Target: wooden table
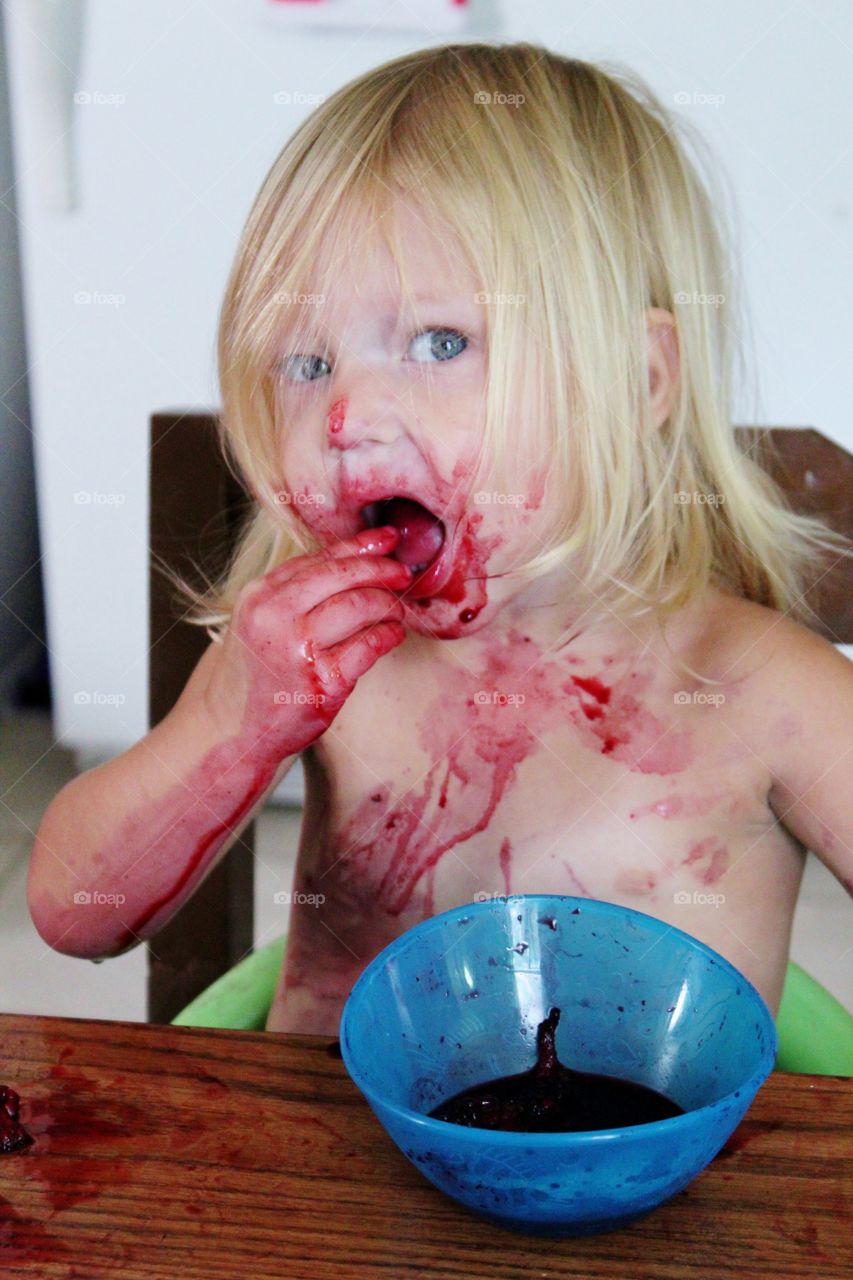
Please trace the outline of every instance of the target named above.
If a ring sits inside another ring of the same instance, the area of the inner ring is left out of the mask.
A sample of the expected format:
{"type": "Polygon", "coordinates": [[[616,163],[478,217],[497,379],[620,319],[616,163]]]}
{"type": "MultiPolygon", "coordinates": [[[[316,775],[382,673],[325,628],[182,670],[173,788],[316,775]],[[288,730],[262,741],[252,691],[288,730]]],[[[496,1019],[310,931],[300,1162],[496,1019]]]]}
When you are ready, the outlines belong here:
{"type": "Polygon", "coordinates": [[[335,1041],[325,1038],[0,1014],[0,1081],[21,1094],[21,1121],[36,1141],[29,1147],[0,1157],[0,1275],[90,1280],[116,1276],[124,1280],[273,1280],[362,1280],[538,1278],[645,1280],[728,1277],[815,1280],[853,1277],[853,1079],[771,1074],[736,1133],[707,1169],[674,1199],[628,1229],[594,1237],[546,1241],[491,1227],[432,1188],[392,1144],[347,1075],[335,1041]]]}

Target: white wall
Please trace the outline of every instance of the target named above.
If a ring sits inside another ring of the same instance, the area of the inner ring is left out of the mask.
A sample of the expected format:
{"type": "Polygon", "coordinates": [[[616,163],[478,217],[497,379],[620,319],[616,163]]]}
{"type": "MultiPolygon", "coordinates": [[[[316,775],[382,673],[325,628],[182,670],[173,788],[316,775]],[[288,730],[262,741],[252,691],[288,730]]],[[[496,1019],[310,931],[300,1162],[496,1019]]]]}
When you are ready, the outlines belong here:
{"type": "MultiPolygon", "coordinates": [[[[32,380],[57,732],[69,746],[106,752],[124,749],[146,731],[147,438],[149,413],[162,408],[216,406],[214,333],[224,282],[249,205],[270,164],[307,109],[272,105],[276,90],[328,93],[341,83],[410,47],[441,42],[447,37],[339,33],[303,34],[264,22],[261,5],[217,0],[177,7],[167,1],[90,0],[78,87],[126,97],[123,105],[77,107],[72,138],[77,164],[78,206],[66,212],[43,207],[61,149],[38,147],[32,111],[22,109],[29,47],[26,0],[9,5],[20,181],[28,336],[38,362],[32,380]],[[122,296],[120,305],[75,303],[79,291],[122,296]]],[[[850,252],[853,167],[850,160],[853,11],[829,0],[789,4],[721,0],[712,8],[667,2],[638,5],[622,0],[579,6],[549,0],[501,6],[475,5],[470,38],[534,40],[580,58],[616,59],[639,70],[668,104],[686,92],[684,111],[710,138],[736,185],[744,233],[742,264],[752,304],[762,393],[762,422],[816,426],[852,450],[853,259],[850,252]],[[725,95],[712,107],[700,96],[725,95]]]]}

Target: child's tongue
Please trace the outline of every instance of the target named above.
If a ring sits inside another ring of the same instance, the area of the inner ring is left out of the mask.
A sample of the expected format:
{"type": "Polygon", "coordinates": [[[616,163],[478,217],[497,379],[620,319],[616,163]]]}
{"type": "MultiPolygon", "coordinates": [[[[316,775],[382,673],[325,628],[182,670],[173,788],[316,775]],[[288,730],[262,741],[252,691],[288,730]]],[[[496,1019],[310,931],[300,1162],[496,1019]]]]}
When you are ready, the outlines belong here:
{"type": "Polygon", "coordinates": [[[405,498],[393,498],[376,504],[377,524],[396,526],[400,533],[400,540],[394,551],[394,558],[410,567],[417,572],[423,571],[437,556],[444,542],[444,527],[439,519],[419,503],[405,498]]]}

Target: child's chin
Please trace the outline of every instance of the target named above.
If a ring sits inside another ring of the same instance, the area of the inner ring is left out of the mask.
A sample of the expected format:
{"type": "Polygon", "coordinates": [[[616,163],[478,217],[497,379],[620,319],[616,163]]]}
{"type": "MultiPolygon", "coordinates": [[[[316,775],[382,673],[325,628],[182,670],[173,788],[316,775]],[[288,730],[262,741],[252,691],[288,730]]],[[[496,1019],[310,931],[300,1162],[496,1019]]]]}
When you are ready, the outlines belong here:
{"type": "Polygon", "coordinates": [[[407,607],[404,623],[407,630],[424,637],[439,640],[450,640],[463,638],[480,630],[489,623],[493,611],[486,604],[473,617],[469,616],[476,611],[464,603],[454,604],[439,598],[434,598],[428,603],[413,602],[407,607]]]}

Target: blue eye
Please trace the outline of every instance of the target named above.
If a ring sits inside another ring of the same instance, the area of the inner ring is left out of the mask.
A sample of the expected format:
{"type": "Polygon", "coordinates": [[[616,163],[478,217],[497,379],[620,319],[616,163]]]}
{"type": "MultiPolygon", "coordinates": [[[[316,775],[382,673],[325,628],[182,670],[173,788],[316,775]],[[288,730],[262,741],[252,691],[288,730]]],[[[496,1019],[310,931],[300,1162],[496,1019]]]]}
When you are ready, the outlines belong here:
{"type": "MultiPolygon", "coordinates": [[[[468,347],[468,338],[456,329],[434,326],[422,330],[413,337],[408,350],[416,352],[412,359],[417,363],[447,362],[460,354],[468,347]]],[[[280,366],[283,376],[291,382],[299,384],[310,383],[331,373],[331,365],[324,358],[314,355],[295,354],[282,358],[280,366]]]]}
{"type": "Polygon", "coordinates": [[[454,329],[439,327],[430,327],[415,335],[410,344],[410,351],[419,343],[419,349],[423,356],[422,360],[415,356],[416,362],[432,362],[428,356],[434,356],[438,362],[444,362],[452,359],[466,349],[469,341],[464,335],[454,329]],[[432,335],[439,335],[437,341],[432,335]]]}
{"type": "Polygon", "coordinates": [[[283,359],[280,367],[285,377],[296,383],[304,383],[313,381],[318,376],[322,376],[330,371],[330,365],[322,357],[297,354],[283,359]],[[317,365],[322,365],[323,369],[317,374],[317,365]]]}

